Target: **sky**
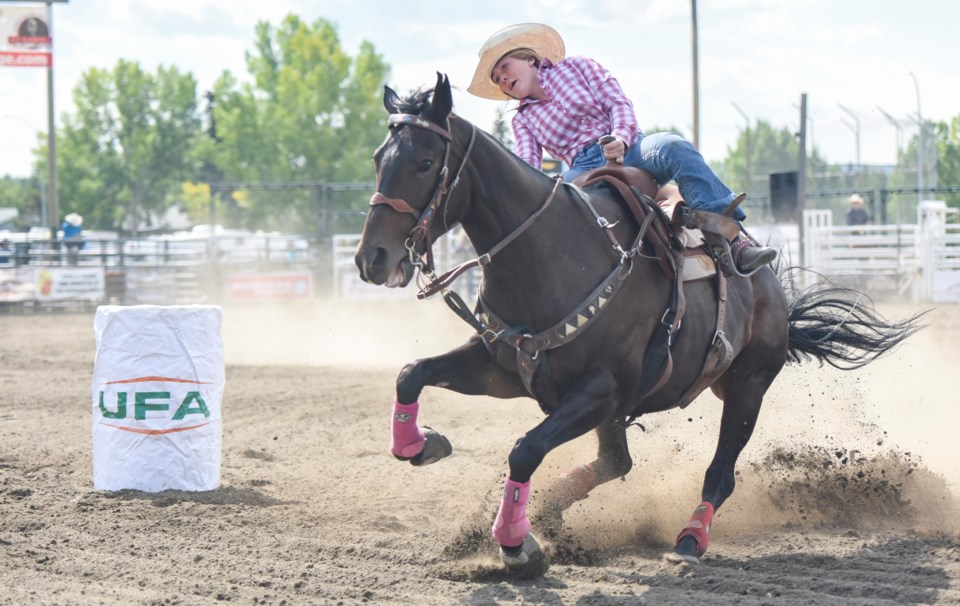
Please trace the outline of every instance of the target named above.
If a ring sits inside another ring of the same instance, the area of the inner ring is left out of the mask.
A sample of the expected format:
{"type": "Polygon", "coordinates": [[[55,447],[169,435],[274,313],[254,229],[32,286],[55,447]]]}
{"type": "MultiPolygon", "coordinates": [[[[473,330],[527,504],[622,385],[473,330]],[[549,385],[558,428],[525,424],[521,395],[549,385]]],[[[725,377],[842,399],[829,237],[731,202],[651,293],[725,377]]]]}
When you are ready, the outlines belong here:
{"type": "MultiPolygon", "coordinates": [[[[642,129],[673,126],[692,141],[693,101],[691,1],[685,0],[486,0],[479,2],[333,0],[71,0],[53,5],[55,116],[73,112],[72,91],[86,69],[114,67],[119,59],[135,61],[147,70],[173,65],[196,76],[202,94],[224,70],[248,80],[244,54],[253,47],[255,25],[259,20],[277,24],[290,12],[309,22],[322,18],[334,23],[346,52],[355,55],[362,41],[370,41],[392,69],[389,84],[400,93],[434,85],[437,70],[448,74],[454,87],[454,112],[489,131],[496,111],[515,104],[478,99],[466,93],[481,45],[493,32],[515,23],[534,21],[550,24],[564,37],[568,55],[588,55],[607,67],[632,100],[642,129]]],[[[863,164],[893,164],[897,150],[916,133],[916,116],[944,122],[960,115],[960,2],[950,0],[698,0],[700,148],[707,160],[722,160],[746,127],[762,119],[777,128],[799,129],[801,94],[807,94],[808,140],[829,163],[850,164],[863,164]]],[[[47,131],[47,70],[40,68],[0,67],[0,175],[30,176],[38,131],[47,131]]],[[[0,8],[32,4],[0,2],[0,8]]]]}

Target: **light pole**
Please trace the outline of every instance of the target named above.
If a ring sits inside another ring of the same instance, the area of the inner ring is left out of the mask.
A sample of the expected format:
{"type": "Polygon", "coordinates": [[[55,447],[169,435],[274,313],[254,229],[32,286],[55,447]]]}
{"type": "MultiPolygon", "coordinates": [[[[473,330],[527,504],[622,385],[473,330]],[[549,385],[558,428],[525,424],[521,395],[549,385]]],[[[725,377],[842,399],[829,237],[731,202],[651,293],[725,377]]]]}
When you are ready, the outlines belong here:
{"type": "Polygon", "coordinates": [[[692,106],[693,120],[693,144],[695,148],[699,149],[699,136],[700,132],[699,123],[699,76],[698,43],[698,29],[697,6],[696,0],[691,0],[691,23],[692,29],[691,33],[692,49],[692,88],[693,102],[692,106]]]}
{"type": "Polygon", "coordinates": [[[878,106],[876,108],[890,124],[894,126],[896,134],[896,147],[895,164],[899,164],[899,154],[902,144],[902,136],[900,122],[887,112],[878,106]]]}
{"type": "Polygon", "coordinates": [[[837,104],[839,108],[846,113],[853,119],[854,123],[853,127],[845,121],[841,119],[847,127],[851,129],[855,133],[856,151],[857,179],[858,188],[860,183],[860,175],[862,171],[860,147],[860,121],[857,115],[851,110],[841,104],[837,104]]]}
{"type": "MultiPolygon", "coordinates": [[[[806,138],[809,142],[808,148],[810,152],[811,159],[815,153],[815,122],[811,114],[807,113],[806,119],[809,124],[809,136],[806,138]]],[[[799,112],[801,108],[799,105],[795,103],[791,105],[799,112]]]]}
{"type": "Polygon", "coordinates": [[[746,179],[747,191],[750,191],[752,179],[752,152],[750,142],[750,120],[747,115],[735,102],[731,101],[732,105],[739,114],[744,118],[746,125],[744,132],[745,142],[746,174],[746,179]]]}
{"type": "Polygon", "coordinates": [[[924,157],[923,153],[924,147],[924,124],[921,109],[921,105],[919,87],[917,77],[911,70],[909,74],[912,78],[914,82],[917,101],[917,119],[919,126],[917,155],[918,159],[918,203],[922,198],[922,191],[924,188],[924,157]]]}

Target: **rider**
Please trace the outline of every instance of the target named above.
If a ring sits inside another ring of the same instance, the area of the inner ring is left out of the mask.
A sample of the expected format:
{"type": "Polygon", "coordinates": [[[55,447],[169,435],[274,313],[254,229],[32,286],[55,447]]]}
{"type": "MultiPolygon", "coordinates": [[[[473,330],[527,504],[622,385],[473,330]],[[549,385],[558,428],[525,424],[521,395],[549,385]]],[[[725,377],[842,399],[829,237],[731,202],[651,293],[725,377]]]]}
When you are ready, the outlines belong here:
{"type": "MultiPolygon", "coordinates": [[[[565,58],[565,46],[559,34],[548,26],[536,23],[522,23],[502,29],[486,40],[479,53],[479,62],[468,91],[476,96],[493,100],[516,99],[520,101],[512,122],[516,155],[535,168],[541,169],[543,148],[566,162],[570,168],[562,174],[565,181],[570,181],[584,172],[601,166],[609,159],[648,171],[662,184],[675,181],[686,204],[692,208],[720,213],[736,198],[731,191],[708,166],[699,152],[677,133],[658,133],[647,135],[640,131],[631,101],[625,95],[616,79],[594,59],[577,56],[565,58]]],[[[753,246],[748,238],[739,238],[733,246],[737,267],[743,272],[750,272],[772,261],[777,253],[769,248],[753,246]]],[[[741,221],[747,217],[738,206],[732,218],[741,221]]]]}

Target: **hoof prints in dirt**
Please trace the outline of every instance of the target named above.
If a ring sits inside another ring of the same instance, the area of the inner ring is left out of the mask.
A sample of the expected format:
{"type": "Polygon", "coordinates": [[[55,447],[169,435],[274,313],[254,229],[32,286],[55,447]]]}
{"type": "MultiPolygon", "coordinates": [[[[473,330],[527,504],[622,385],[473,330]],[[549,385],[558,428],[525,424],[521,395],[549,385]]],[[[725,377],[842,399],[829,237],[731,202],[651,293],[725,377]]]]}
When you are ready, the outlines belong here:
{"type": "Polygon", "coordinates": [[[155,507],[167,507],[183,502],[190,502],[208,505],[245,505],[257,507],[269,507],[293,503],[267,496],[253,489],[226,486],[214,490],[197,492],[170,490],[154,493],[143,492],[135,490],[125,490],[101,493],[104,497],[112,499],[150,501],[155,507]]]}

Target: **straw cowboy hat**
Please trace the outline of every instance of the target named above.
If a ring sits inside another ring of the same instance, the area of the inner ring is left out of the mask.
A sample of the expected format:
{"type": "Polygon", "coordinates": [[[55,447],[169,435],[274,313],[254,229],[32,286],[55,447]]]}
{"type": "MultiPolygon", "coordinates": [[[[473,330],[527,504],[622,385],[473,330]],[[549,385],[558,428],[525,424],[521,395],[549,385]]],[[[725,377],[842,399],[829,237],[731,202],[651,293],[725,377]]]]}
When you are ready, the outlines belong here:
{"type": "Polygon", "coordinates": [[[76,213],[70,213],[64,217],[64,221],[71,225],[75,227],[81,226],[83,222],[83,217],[76,213]]]}
{"type": "Polygon", "coordinates": [[[561,61],[565,55],[565,45],[559,34],[552,28],[546,25],[537,23],[523,23],[510,26],[495,33],[484,43],[479,52],[479,62],[468,90],[471,94],[484,98],[495,100],[510,100],[509,96],[503,93],[492,80],[491,75],[494,67],[504,55],[513,50],[523,48],[532,50],[553,63],[561,61]]]}
{"type": "Polygon", "coordinates": [[[852,205],[863,205],[865,201],[863,197],[859,194],[853,194],[848,198],[848,202],[852,205]]]}

